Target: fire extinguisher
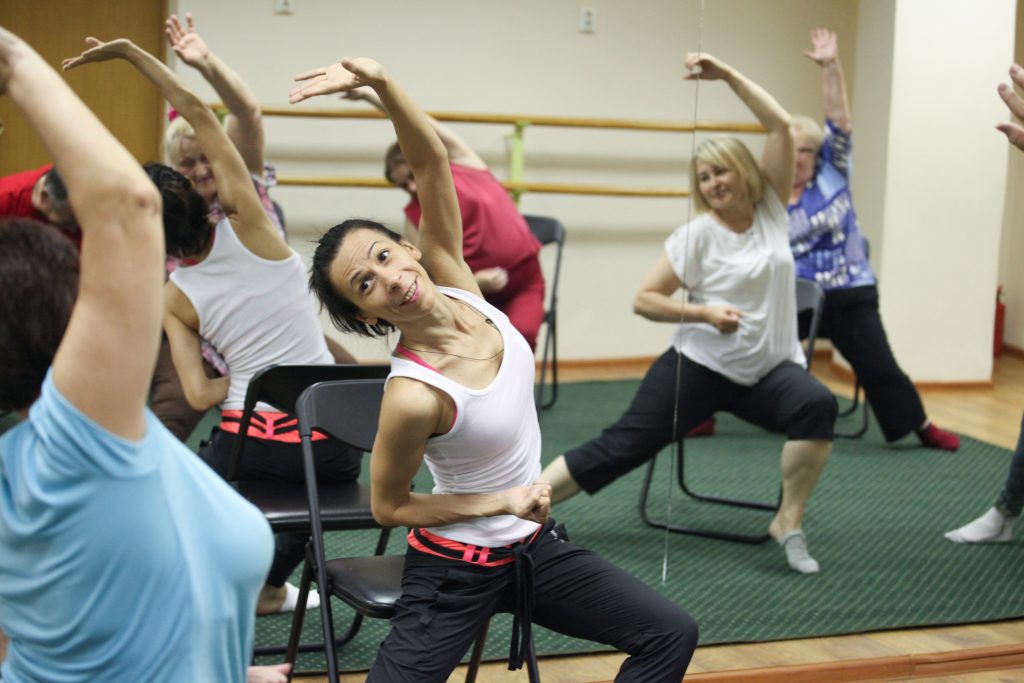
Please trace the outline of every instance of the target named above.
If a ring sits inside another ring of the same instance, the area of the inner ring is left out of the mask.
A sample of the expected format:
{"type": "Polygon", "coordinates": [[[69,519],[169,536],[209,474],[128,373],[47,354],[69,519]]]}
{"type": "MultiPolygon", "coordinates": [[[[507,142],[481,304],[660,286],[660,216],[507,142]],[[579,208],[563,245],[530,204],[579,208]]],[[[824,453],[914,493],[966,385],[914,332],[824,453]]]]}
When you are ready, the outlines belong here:
{"type": "Polygon", "coordinates": [[[1001,284],[997,289],[994,330],[994,357],[999,357],[1003,352],[1006,306],[1003,297],[1001,284]]]}

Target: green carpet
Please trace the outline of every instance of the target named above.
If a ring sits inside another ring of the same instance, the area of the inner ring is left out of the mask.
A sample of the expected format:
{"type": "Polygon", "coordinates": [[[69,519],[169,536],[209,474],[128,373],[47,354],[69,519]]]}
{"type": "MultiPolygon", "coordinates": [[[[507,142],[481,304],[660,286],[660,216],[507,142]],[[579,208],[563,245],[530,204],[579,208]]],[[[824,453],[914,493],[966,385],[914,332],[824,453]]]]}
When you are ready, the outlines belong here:
{"type": "MultiPolygon", "coordinates": [[[[958,546],[945,541],[940,534],[977,516],[991,504],[1006,474],[1010,452],[966,437],[955,455],[921,448],[913,437],[895,446],[886,446],[876,428],[857,441],[838,440],[803,524],[813,553],[822,565],[822,573],[805,578],[787,569],[782,551],[773,543],[751,546],[673,534],[668,537],[668,582],[660,584],[667,534],[644,526],[636,510],[643,467],[591,497],[582,495],[556,508],[555,516],[566,524],[573,540],[604,555],[686,608],[701,625],[701,644],[773,640],[928,625],[989,621],[1024,616],[1024,559],[1020,541],[1001,546],[958,546]]],[[[783,437],[766,433],[727,415],[719,415],[717,436],[687,441],[688,481],[700,492],[773,501],[779,489],[778,459],[783,437]]],[[[544,461],[598,433],[622,412],[635,390],[637,381],[564,384],[555,407],[543,413],[544,461]]],[[[671,495],[671,520],[755,533],[765,529],[771,514],[690,502],[676,487],[671,495]]],[[[345,669],[367,669],[388,626],[381,620],[369,620],[355,641],[339,651],[345,669]]],[[[603,648],[536,628],[535,645],[540,655],[595,651],[603,648]]],[[[367,554],[375,536],[369,533],[329,534],[328,556],[367,554]]],[[[510,618],[501,614],[493,621],[486,653],[488,660],[508,657],[510,618]]],[[[291,616],[259,618],[256,641],[260,645],[286,641],[291,616]]],[[[659,457],[659,471],[650,507],[653,514],[665,516],[669,461],[668,450],[659,457]]],[[[309,612],[304,640],[319,639],[319,613],[309,612]]],[[[323,669],[322,656],[310,655],[300,658],[300,668],[323,669]]],[[[404,533],[396,532],[389,552],[404,552],[404,533]]],[[[334,606],[336,626],[351,618],[345,606],[334,606]]],[[[417,490],[429,490],[429,476],[424,471],[416,481],[417,490]]]]}

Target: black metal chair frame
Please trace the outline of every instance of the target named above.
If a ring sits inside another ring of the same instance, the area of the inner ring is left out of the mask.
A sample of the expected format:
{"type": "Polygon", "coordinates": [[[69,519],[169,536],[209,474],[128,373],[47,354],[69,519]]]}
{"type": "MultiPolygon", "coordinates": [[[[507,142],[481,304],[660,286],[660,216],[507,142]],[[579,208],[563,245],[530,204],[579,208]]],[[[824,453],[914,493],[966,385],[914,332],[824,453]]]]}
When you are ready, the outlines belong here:
{"type": "MultiPolygon", "coordinates": [[[[237,480],[238,467],[243,456],[249,428],[257,403],[266,403],[286,413],[295,414],[297,399],[307,387],[317,382],[326,380],[387,377],[389,365],[330,364],[326,365],[276,365],[265,368],[254,375],[247,388],[238,436],[230,458],[227,478],[240,493],[263,511],[275,533],[310,530],[306,486],[283,482],[237,480]]],[[[356,507],[348,511],[344,520],[328,528],[379,528],[369,509],[369,492],[356,482],[321,485],[324,492],[337,493],[344,489],[345,497],[335,495],[335,499],[359,501],[356,507]]],[[[287,646],[264,646],[253,651],[255,656],[284,654],[287,646]]],[[[361,625],[361,620],[355,620],[337,644],[343,644],[355,636],[361,625]]],[[[390,533],[390,529],[383,529],[378,544],[378,554],[383,553],[390,533]]],[[[313,651],[323,649],[323,643],[301,644],[302,651],[313,651]]]]}
{"type": "MultiPolygon", "coordinates": [[[[404,567],[404,556],[377,554],[373,556],[327,559],[320,516],[319,492],[316,488],[311,435],[315,428],[361,450],[371,450],[376,433],[384,384],[383,380],[364,379],[317,383],[304,391],[297,403],[297,407],[312,531],[291,630],[286,661],[294,664],[305,615],[305,601],[312,581],[316,582],[321,599],[321,619],[325,643],[335,640],[330,598],[336,596],[357,611],[358,617],[389,618],[395,613],[395,603],[401,595],[401,578],[404,567]]],[[[471,683],[475,682],[488,630],[486,621],[474,644],[465,681],[471,683]]],[[[325,650],[329,681],[336,681],[338,674],[337,654],[332,647],[325,650]]],[[[531,682],[539,681],[536,659],[531,641],[526,660],[531,682]]]]}
{"type": "Polygon", "coordinates": [[[552,278],[548,285],[549,295],[544,317],[545,329],[540,368],[540,376],[536,389],[535,401],[538,408],[542,410],[552,407],[557,400],[558,384],[557,333],[557,317],[558,289],[562,256],[567,232],[561,222],[554,218],[542,216],[523,215],[534,235],[543,246],[550,244],[556,244],[555,264],[552,278]],[[549,362],[551,370],[551,388],[549,397],[545,397],[545,384],[549,362]]]}
{"type": "Polygon", "coordinates": [[[869,415],[870,411],[865,395],[861,406],[862,401],[861,396],[863,392],[856,375],[854,375],[854,386],[852,402],[851,406],[837,414],[841,418],[845,418],[854,414],[858,407],[862,407],[862,417],[860,426],[851,431],[836,431],[834,435],[837,438],[856,439],[861,437],[867,432],[869,425],[869,415]]]}
{"type": "MultiPolygon", "coordinates": [[[[653,480],[657,458],[652,458],[645,473],[640,495],[639,510],[642,520],[649,526],[679,533],[721,540],[751,544],[760,544],[770,539],[770,534],[743,534],[671,523],[669,520],[653,517],[648,513],[647,504],[653,480]]],[[[782,495],[781,485],[777,501],[773,503],[732,498],[698,492],[690,488],[686,481],[685,474],[684,437],[680,437],[676,442],[675,454],[678,485],[685,494],[696,501],[754,510],[777,511],[781,503],[782,495]]],[[[797,311],[812,309],[812,316],[805,353],[809,372],[813,359],[814,347],[824,306],[824,293],[817,284],[809,280],[798,279],[796,285],[797,311]]]]}

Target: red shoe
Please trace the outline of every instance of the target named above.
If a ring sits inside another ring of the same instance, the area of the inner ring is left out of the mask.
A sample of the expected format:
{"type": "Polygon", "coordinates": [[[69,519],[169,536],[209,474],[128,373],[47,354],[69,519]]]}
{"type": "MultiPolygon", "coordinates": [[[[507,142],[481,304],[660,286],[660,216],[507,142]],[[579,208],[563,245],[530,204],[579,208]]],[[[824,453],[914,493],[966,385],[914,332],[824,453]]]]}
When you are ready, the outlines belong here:
{"type": "Polygon", "coordinates": [[[715,419],[713,416],[699,424],[686,433],[686,438],[705,437],[709,437],[715,435],[715,419]]]}
{"type": "Polygon", "coordinates": [[[949,451],[954,451],[958,450],[960,443],[959,437],[954,433],[942,430],[930,422],[922,429],[917,431],[918,436],[924,446],[949,451]]]}

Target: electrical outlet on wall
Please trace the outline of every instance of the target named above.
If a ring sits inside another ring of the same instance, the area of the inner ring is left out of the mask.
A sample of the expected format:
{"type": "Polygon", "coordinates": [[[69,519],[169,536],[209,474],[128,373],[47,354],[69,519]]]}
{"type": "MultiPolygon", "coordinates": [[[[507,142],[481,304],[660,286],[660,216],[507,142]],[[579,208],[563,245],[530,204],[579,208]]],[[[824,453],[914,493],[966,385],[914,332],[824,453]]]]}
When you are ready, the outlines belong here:
{"type": "Polygon", "coordinates": [[[292,14],[294,11],[294,0],[274,0],[274,12],[277,14],[292,14]]]}
{"type": "Polygon", "coordinates": [[[578,24],[578,29],[580,33],[588,34],[592,34],[596,33],[597,9],[590,7],[581,7],[580,10],[578,24]]]}

